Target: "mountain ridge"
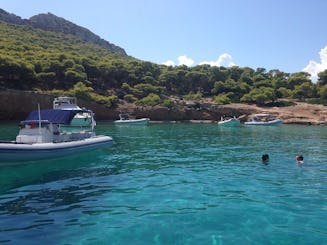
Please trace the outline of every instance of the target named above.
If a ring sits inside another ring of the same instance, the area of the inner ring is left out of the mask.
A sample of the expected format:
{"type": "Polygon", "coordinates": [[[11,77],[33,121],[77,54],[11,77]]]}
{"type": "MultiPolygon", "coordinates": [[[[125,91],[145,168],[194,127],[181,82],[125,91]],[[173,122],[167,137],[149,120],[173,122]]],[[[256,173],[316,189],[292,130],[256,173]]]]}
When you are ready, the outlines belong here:
{"type": "Polygon", "coordinates": [[[8,12],[0,8],[0,20],[9,23],[19,25],[25,25],[40,29],[47,31],[57,32],[72,35],[83,40],[100,46],[109,50],[114,53],[117,53],[123,56],[128,57],[128,56],[124,49],[103,39],[86,28],[82,27],[61,17],[59,17],[51,13],[34,15],[28,19],[23,19],[19,16],[8,12]]]}

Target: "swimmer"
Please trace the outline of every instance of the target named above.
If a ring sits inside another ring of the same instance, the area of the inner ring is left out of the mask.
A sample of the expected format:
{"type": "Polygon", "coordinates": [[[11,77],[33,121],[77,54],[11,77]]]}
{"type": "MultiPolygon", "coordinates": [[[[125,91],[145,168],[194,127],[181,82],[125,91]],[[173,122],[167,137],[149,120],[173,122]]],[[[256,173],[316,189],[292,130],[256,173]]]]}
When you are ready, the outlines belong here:
{"type": "Polygon", "coordinates": [[[263,154],[262,157],[262,163],[267,164],[268,164],[269,160],[269,155],[267,154],[263,154]]]}
{"type": "Polygon", "coordinates": [[[296,158],[297,163],[300,164],[304,164],[304,160],[303,155],[297,155],[296,158]]]}

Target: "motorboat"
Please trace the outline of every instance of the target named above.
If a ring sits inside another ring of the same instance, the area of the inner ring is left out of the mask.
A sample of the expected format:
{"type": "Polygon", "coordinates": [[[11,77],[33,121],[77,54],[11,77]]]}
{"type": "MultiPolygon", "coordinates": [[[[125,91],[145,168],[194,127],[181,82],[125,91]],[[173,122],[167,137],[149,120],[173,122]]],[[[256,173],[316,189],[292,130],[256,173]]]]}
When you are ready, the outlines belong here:
{"type": "Polygon", "coordinates": [[[96,124],[93,113],[91,114],[87,112],[83,111],[83,109],[78,106],[76,97],[61,96],[54,99],[53,104],[53,109],[64,110],[69,110],[80,111],[74,117],[71,122],[69,126],[76,127],[87,127],[93,124],[96,124]]]}
{"type": "Polygon", "coordinates": [[[148,118],[143,118],[137,119],[132,117],[128,114],[124,113],[126,114],[119,114],[119,120],[115,120],[114,123],[116,124],[127,125],[131,124],[136,125],[147,125],[150,121],[150,119],[148,118]]]}
{"type": "Polygon", "coordinates": [[[267,113],[263,113],[259,114],[255,114],[249,118],[250,119],[246,122],[243,123],[246,125],[260,125],[267,126],[280,125],[283,121],[275,116],[271,114],[267,113]]]}
{"type": "Polygon", "coordinates": [[[240,120],[235,117],[221,117],[221,119],[218,123],[219,126],[234,127],[239,127],[241,125],[240,120]]]}
{"type": "Polygon", "coordinates": [[[78,131],[65,131],[66,128],[62,125],[69,125],[71,121],[77,113],[83,112],[87,112],[87,110],[42,110],[32,111],[25,120],[20,123],[20,129],[15,141],[0,141],[0,156],[1,162],[8,162],[27,161],[58,157],[77,153],[84,152],[102,147],[106,147],[112,145],[113,140],[111,136],[97,135],[95,134],[93,125],[89,129],[85,129],[78,131]]]}

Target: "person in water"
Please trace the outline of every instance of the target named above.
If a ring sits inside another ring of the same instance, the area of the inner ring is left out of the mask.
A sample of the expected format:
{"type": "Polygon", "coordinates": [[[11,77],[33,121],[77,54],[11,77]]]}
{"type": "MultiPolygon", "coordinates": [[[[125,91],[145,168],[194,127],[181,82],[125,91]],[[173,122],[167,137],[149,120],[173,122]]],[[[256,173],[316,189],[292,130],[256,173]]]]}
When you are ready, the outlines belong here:
{"type": "Polygon", "coordinates": [[[268,164],[269,160],[269,155],[267,154],[263,154],[262,157],[262,163],[267,164],[268,164]]]}
{"type": "Polygon", "coordinates": [[[304,162],[304,160],[303,155],[297,155],[296,158],[297,163],[299,164],[303,164],[304,162]]]}

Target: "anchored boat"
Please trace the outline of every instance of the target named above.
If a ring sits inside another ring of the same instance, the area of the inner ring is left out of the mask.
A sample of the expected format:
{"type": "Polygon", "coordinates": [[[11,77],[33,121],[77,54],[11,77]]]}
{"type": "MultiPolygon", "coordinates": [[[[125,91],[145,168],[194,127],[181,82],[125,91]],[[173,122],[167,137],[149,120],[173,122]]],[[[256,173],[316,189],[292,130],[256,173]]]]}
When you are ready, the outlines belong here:
{"type": "Polygon", "coordinates": [[[75,126],[82,127],[87,127],[93,124],[95,125],[96,124],[93,113],[89,113],[89,111],[85,112],[85,110],[84,110],[77,105],[77,99],[74,97],[61,96],[54,99],[53,104],[53,109],[68,110],[80,111],[74,116],[69,126],[77,127],[75,126]]]}
{"type": "Polygon", "coordinates": [[[277,118],[273,115],[268,113],[262,113],[260,114],[256,114],[251,117],[250,117],[248,121],[243,124],[248,125],[255,125],[270,126],[279,125],[283,122],[281,119],[277,118]]]}
{"type": "Polygon", "coordinates": [[[131,118],[129,114],[119,114],[119,120],[114,121],[115,124],[130,125],[128,124],[143,125],[147,125],[149,123],[150,119],[148,118],[141,118],[139,119],[131,118]]]}
{"type": "Polygon", "coordinates": [[[112,145],[113,140],[110,136],[96,135],[94,131],[94,125],[92,124],[90,128],[77,131],[65,131],[64,125],[69,125],[77,113],[93,113],[88,110],[39,110],[31,112],[25,120],[21,122],[20,129],[15,141],[0,142],[0,156],[1,162],[24,161],[34,160],[57,157],[80,152],[84,152],[101,147],[112,145]]]}
{"type": "Polygon", "coordinates": [[[218,123],[219,126],[234,127],[240,127],[240,124],[241,126],[240,120],[235,117],[221,117],[221,119],[218,123]]]}

